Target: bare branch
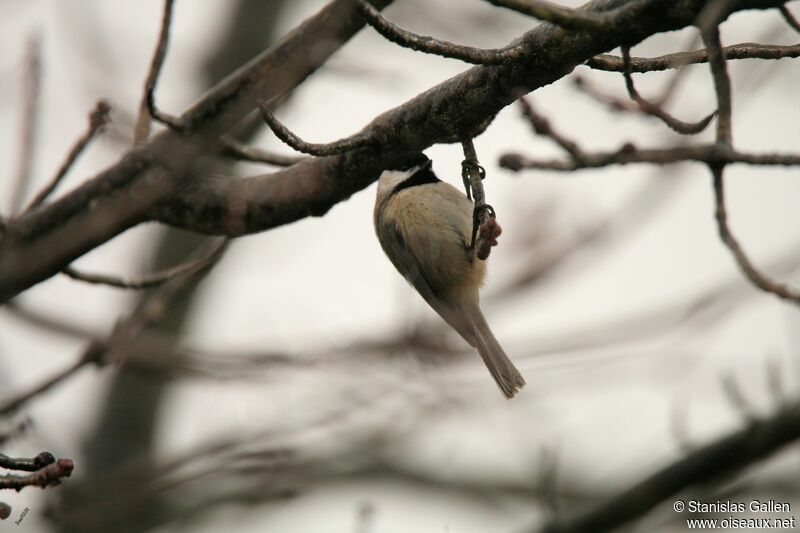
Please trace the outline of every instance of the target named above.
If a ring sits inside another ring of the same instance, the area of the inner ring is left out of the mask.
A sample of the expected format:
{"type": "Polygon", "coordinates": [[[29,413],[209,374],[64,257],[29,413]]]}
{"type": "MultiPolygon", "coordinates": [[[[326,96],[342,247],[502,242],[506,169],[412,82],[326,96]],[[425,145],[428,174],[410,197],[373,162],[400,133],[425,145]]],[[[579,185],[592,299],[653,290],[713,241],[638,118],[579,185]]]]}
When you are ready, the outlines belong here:
{"type": "Polygon", "coordinates": [[[57,187],[78,158],[89,143],[103,127],[107,122],[110,108],[107,102],[101,100],[97,102],[94,110],[89,114],[89,125],[87,130],[81,138],[75,143],[57,172],[48,185],[43,188],[29,204],[25,210],[29,210],[41,204],[57,187]]]}
{"type": "MultiPolygon", "coordinates": [[[[198,281],[212,268],[221,257],[227,243],[225,239],[221,247],[217,249],[217,243],[211,246],[217,250],[211,261],[207,260],[199,267],[168,279],[145,297],[128,317],[117,324],[106,340],[92,340],[87,346],[82,354],[74,363],[37,386],[0,404],[0,415],[5,415],[17,410],[31,399],[40,395],[67,379],[83,367],[93,363],[99,365],[111,362],[120,363],[125,359],[135,340],[148,327],[163,318],[173,300],[198,281]]],[[[198,253],[204,256],[204,251],[198,253]]]]}
{"type": "Polygon", "coordinates": [[[643,98],[638,92],[634,84],[630,66],[631,65],[630,48],[626,46],[621,47],[622,53],[624,69],[623,73],[629,97],[638,104],[639,108],[645,113],[658,118],[671,129],[681,134],[688,135],[693,135],[702,132],[708,125],[717,112],[713,112],[696,123],[690,123],[679,120],[668,113],[661,107],[643,98]]]}
{"type": "Polygon", "coordinates": [[[304,141],[291,131],[276,118],[270,109],[268,104],[265,100],[259,99],[257,104],[266,123],[279,139],[292,148],[299,152],[317,156],[332,156],[364,147],[373,142],[369,135],[359,134],[330,143],[320,144],[309,143],[304,141]]]}
{"type": "MultiPolygon", "coordinates": [[[[758,288],[776,295],[781,298],[800,304],[800,293],[793,290],[786,285],[770,280],[756,269],[734,236],[728,225],[724,191],[724,177],[725,161],[708,163],[712,174],[715,202],[715,216],[721,241],[729,248],[743,273],[758,288]]],[[[730,80],[727,69],[727,64],[721,44],[718,23],[712,23],[702,30],[703,41],[708,51],[709,62],[718,102],[719,111],[716,144],[720,149],[730,149],[732,145],[732,100],[730,80]]]]}
{"type": "MultiPolygon", "coordinates": [[[[264,230],[308,216],[321,216],[333,206],[375,181],[386,159],[399,150],[419,150],[436,143],[451,143],[474,137],[488,126],[495,114],[525,93],[555,81],[599,53],[658,33],[682,28],[693,23],[701,6],[697,3],[660,0],[639,0],[626,5],[620,16],[637,23],[590,34],[556,31],[551,26],[538,26],[518,39],[527,49],[519,63],[476,67],[432,88],[395,109],[380,115],[359,134],[371,137],[375,144],[331,157],[309,159],[273,174],[242,180],[229,180],[205,176],[187,178],[193,161],[217,147],[219,137],[250,112],[258,96],[268,101],[290,91],[364,24],[355,10],[355,0],[334,0],[286,37],[274,48],[248,64],[212,90],[180,118],[186,129],[179,134],[166,130],[140,150],[131,151],[117,163],[55,203],[16,219],[9,225],[0,242],[0,301],[5,301],[26,288],[62,270],[76,258],[123,231],[148,219],[211,234],[239,235],[264,230]],[[311,42],[318,53],[307,54],[311,42]],[[287,64],[285,57],[297,58],[287,64]],[[91,202],[93,210],[83,209],[91,202]]],[[[729,11],[772,8],[783,3],[778,0],[736,0],[729,11]]],[[[613,0],[594,0],[585,6],[587,12],[608,12],[613,0]]]]}
{"type": "MultiPolygon", "coordinates": [[[[631,73],[642,73],[680,68],[686,65],[704,63],[708,62],[708,55],[705,49],[676,53],[650,58],[631,57],[631,73]]],[[[773,60],[800,57],[800,44],[785,46],[771,45],[755,43],[741,43],[724,48],[726,58],[731,60],[748,59],[758,59],[773,60]]],[[[620,72],[625,72],[625,66],[622,57],[605,54],[600,54],[587,61],[585,65],[596,70],[620,72]]]]}
{"type": "MultiPolygon", "coordinates": [[[[18,491],[27,486],[36,486],[42,488],[60,485],[62,479],[70,476],[74,468],[74,464],[72,460],[68,459],[62,459],[56,460],[52,455],[47,452],[43,452],[37,456],[35,460],[39,460],[43,458],[50,460],[47,464],[35,469],[31,474],[23,476],[9,475],[0,476],[0,489],[10,489],[18,491]]],[[[10,468],[18,470],[29,470],[26,468],[17,468],[11,466],[5,468],[10,468]]],[[[4,463],[3,458],[7,458],[0,453],[0,464],[4,463]]]]}
{"type": "Polygon", "coordinates": [[[549,524],[541,531],[553,533],[583,532],[587,531],[598,532],[610,530],[643,515],[658,505],[686,488],[718,479],[766,458],[788,444],[800,438],[800,403],[795,403],[782,409],[768,419],[755,420],[743,429],[695,450],[682,459],[660,470],[616,496],[585,512],[568,514],[563,520],[549,524]]]}
{"type": "Polygon", "coordinates": [[[703,42],[707,49],[710,67],[717,97],[718,105],[717,134],[716,142],[721,147],[730,147],[732,143],[732,100],[730,80],[727,69],[727,64],[720,40],[719,29],[717,24],[702,32],[703,42]]]}
{"type": "Polygon", "coordinates": [[[499,163],[501,167],[514,171],[529,169],[565,171],[570,171],[636,163],[655,164],[659,165],[680,163],[689,161],[710,164],[727,164],[738,163],[762,166],[791,166],[800,165],[800,155],[786,154],[757,154],[745,153],[713,144],[657,149],[639,149],[630,142],[614,151],[593,153],[583,153],[582,161],[566,160],[545,160],[533,159],[518,153],[507,153],[501,157],[499,163]]]}
{"type": "Polygon", "coordinates": [[[180,118],[163,112],[159,110],[155,103],[155,96],[154,94],[155,88],[150,88],[145,95],[145,100],[148,114],[151,118],[177,132],[184,130],[186,126],[180,119],[180,118]]]}
{"type": "Polygon", "coordinates": [[[599,102],[608,106],[612,110],[648,115],[659,119],[674,131],[683,134],[695,134],[703,131],[714,117],[715,113],[710,114],[696,123],[687,123],[674,118],[659,106],[642,98],[632,84],[632,78],[626,76],[626,84],[632,102],[603,92],[591,84],[584,77],[576,76],[573,81],[576,87],[599,102]],[[630,78],[631,84],[627,85],[630,78]]]}
{"type": "Polygon", "coordinates": [[[4,454],[0,453],[0,468],[11,470],[34,472],[56,462],[55,458],[50,452],[42,452],[32,459],[26,458],[12,458],[4,454]]]}
{"type": "Polygon", "coordinates": [[[561,147],[572,157],[573,161],[580,163],[583,159],[584,154],[576,142],[563,136],[552,127],[548,119],[535,111],[529,99],[523,97],[519,101],[523,114],[530,122],[536,134],[548,137],[561,147]]]}
{"type": "Polygon", "coordinates": [[[786,285],[772,280],[763,275],[752,263],[729,228],[725,203],[723,174],[725,166],[712,164],[708,165],[713,175],[714,193],[716,209],[715,214],[720,238],[732,253],[740,269],[753,284],[762,290],[774,294],[783,299],[800,304],[800,293],[786,285]]]}
{"type": "Polygon", "coordinates": [[[403,29],[394,24],[381,15],[381,13],[365,0],[357,0],[358,11],[375,30],[388,40],[403,47],[430,54],[456,59],[473,64],[502,64],[519,59],[525,53],[521,45],[511,46],[498,49],[483,49],[460,45],[427,36],[419,35],[403,29]]]}
{"type": "Polygon", "coordinates": [[[546,1],[538,0],[487,0],[493,5],[513,10],[540,20],[554,24],[570,30],[591,31],[611,30],[615,27],[620,9],[606,12],[595,13],[566,8],[546,1]]]}
{"type": "Polygon", "coordinates": [[[268,152],[242,143],[228,136],[224,136],[220,139],[222,146],[222,154],[240,160],[258,163],[263,163],[271,165],[285,167],[293,165],[305,159],[304,157],[290,156],[268,152]]]}
{"type": "Polygon", "coordinates": [[[462,174],[468,198],[472,198],[474,203],[473,216],[473,225],[470,244],[470,249],[474,250],[477,258],[485,261],[490,254],[492,247],[497,245],[497,239],[502,231],[495,219],[495,210],[485,202],[485,196],[482,181],[485,177],[485,170],[480,166],[472,139],[461,141],[465,159],[462,163],[462,174]]]}
{"type": "Polygon", "coordinates": [[[17,168],[14,180],[14,186],[11,192],[9,210],[10,216],[14,215],[22,205],[31,181],[31,169],[34,155],[39,109],[39,103],[41,88],[41,43],[39,37],[35,34],[27,43],[24,61],[25,68],[23,77],[20,113],[19,151],[16,162],[17,168]]]}
{"type": "Polygon", "coordinates": [[[138,117],[134,132],[134,144],[140,144],[148,139],[150,132],[151,118],[157,118],[153,113],[155,106],[153,100],[153,95],[167,51],[174,4],[174,0],[164,0],[164,4],[160,30],[156,47],[151,62],[144,86],[143,96],[140,102],[138,117]]]}
{"type": "Polygon", "coordinates": [[[781,14],[787,23],[796,31],[800,34],[800,23],[789,10],[785,5],[781,5],[778,9],[779,9],[781,14]]]}
{"type": "Polygon", "coordinates": [[[119,277],[100,274],[83,273],[71,267],[64,269],[63,273],[73,279],[92,284],[101,284],[123,289],[141,289],[152,288],[178,276],[194,272],[203,268],[217,260],[227,244],[227,239],[221,239],[208,248],[202,257],[187,261],[179,265],[156,272],[139,278],[123,279],[119,277]]]}
{"type": "MultiPolygon", "coordinates": [[[[20,217],[7,227],[0,242],[0,301],[4,301],[30,284],[61,271],[79,256],[115,235],[151,217],[148,213],[169,199],[183,196],[190,189],[209,199],[207,189],[197,187],[190,170],[198,158],[218,148],[218,139],[253,111],[255,101],[259,96],[269,101],[280,99],[316,70],[345,42],[363,26],[363,19],[354,11],[354,0],[334,0],[318,13],[304,22],[275,45],[221,82],[180,118],[187,127],[181,134],[168,130],[161,133],[140,149],[130,151],[116,163],[57,201],[20,217]],[[186,180],[192,181],[192,187],[183,187],[186,180]],[[307,53],[312,45],[315,53],[307,53]],[[286,57],[295,58],[286,63],[286,57]]],[[[242,234],[248,227],[240,222],[245,210],[223,215],[230,223],[222,234],[242,234]]],[[[223,214],[236,205],[246,207],[241,201],[227,204],[218,214],[223,214]]],[[[373,0],[374,5],[386,5],[389,0],[373,0]]],[[[231,183],[244,184],[243,180],[225,180],[231,183]]],[[[297,207],[304,203],[294,200],[297,207]]],[[[248,194],[240,200],[248,201],[248,194]]]]}
{"type": "Polygon", "coordinates": [[[17,411],[23,405],[33,398],[46,392],[56,385],[66,380],[73,375],[79,370],[90,363],[99,364],[103,351],[98,343],[92,342],[87,347],[79,358],[72,364],[57,372],[47,379],[25,392],[11,398],[0,404],[0,415],[7,415],[17,411]]]}

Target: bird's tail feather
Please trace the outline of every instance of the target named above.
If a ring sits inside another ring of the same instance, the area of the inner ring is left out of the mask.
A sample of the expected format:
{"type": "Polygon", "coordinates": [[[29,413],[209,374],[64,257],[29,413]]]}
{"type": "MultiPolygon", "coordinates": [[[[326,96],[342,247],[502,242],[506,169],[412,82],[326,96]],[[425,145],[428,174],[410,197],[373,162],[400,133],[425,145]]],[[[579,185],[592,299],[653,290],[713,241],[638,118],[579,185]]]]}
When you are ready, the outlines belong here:
{"type": "Polygon", "coordinates": [[[511,399],[526,383],[521,374],[506,354],[493,334],[476,302],[465,309],[465,310],[473,329],[475,344],[485,364],[506,398],[511,399]]]}

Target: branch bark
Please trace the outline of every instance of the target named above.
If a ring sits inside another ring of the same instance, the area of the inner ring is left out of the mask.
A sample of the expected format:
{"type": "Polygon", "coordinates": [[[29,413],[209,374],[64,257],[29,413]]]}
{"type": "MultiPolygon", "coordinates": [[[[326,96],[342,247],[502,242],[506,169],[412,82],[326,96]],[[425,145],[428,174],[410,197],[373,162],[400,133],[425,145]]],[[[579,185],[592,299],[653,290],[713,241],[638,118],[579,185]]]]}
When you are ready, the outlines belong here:
{"type": "MultiPolygon", "coordinates": [[[[336,0],[287,36],[276,46],[221,83],[180,119],[187,127],[180,133],[168,131],[128,153],[116,164],[54,204],[36,210],[10,223],[0,242],[0,303],[63,269],[69,262],[143,220],[154,220],[208,234],[238,235],[262,231],[306,217],[324,215],[332,206],[372,183],[386,160],[398,151],[423,149],[435,143],[454,143],[481,133],[500,110],[528,92],[554,82],[594,56],[622,45],[633,45],[653,34],[679,29],[691,24],[706,3],[701,0],[595,0],[583,7],[588,12],[607,12],[621,7],[618,22],[606,30],[589,33],[570,32],[545,24],[528,32],[516,41],[526,49],[518,61],[503,65],[475,67],[432,88],[400,106],[377,117],[360,133],[375,140],[370,146],[331,157],[313,158],[276,173],[237,180],[188,175],[192,163],[218,142],[218,138],[254,108],[258,96],[269,102],[299,84],[365,23],[355,10],[355,0],[336,0]]],[[[784,3],[778,0],[739,0],[730,3],[730,11],[772,8],[784,3]]],[[[373,4],[380,7],[390,3],[386,0],[375,0],[373,4]]]]}

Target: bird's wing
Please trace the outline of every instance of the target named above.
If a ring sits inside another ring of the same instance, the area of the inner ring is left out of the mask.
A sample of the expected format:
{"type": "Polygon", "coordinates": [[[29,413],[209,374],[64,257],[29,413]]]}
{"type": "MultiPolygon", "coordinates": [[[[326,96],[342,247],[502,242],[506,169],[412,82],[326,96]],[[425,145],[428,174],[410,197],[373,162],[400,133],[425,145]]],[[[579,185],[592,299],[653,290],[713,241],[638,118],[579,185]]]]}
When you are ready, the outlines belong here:
{"type": "Polygon", "coordinates": [[[434,310],[440,313],[444,306],[435,293],[429,281],[425,276],[419,265],[419,261],[407,247],[403,238],[396,227],[381,222],[378,223],[384,224],[384,231],[379,232],[379,236],[383,236],[379,240],[384,251],[396,268],[418,292],[434,310]]]}
{"type": "Polygon", "coordinates": [[[409,250],[402,236],[393,225],[387,224],[379,219],[378,224],[385,224],[382,231],[378,232],[380,243],[384,251],[396,268],[432,308],[472,346],[476,345],[474,328],[459,309],[447,305],[438,297],[434,286],[425,275],[420,267],[419,262],[411,250],[409,250]]]}

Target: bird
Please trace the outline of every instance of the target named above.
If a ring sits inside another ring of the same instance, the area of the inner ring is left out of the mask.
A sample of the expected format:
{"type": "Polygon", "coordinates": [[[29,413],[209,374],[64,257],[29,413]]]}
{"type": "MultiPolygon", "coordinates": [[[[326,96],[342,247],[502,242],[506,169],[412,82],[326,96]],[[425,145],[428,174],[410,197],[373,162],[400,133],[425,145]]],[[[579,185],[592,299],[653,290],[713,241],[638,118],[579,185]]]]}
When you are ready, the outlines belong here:
{"type": "Polygon", "coordinates": [[[392,158],[379,176],[373,216],[376,235],[383,250],[396,269],[435,311],[477,351],[505,397],[511,399],[525,384],[525,380],[506,354],[489,327],[479,305],[479,290],[485,280],[486,262],[477,258],[472,244],[473,204],[459,189],[439,179],[432,169],[432,162],[423,152],[404,152],[392,158]]]}

